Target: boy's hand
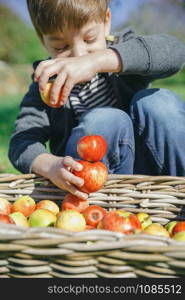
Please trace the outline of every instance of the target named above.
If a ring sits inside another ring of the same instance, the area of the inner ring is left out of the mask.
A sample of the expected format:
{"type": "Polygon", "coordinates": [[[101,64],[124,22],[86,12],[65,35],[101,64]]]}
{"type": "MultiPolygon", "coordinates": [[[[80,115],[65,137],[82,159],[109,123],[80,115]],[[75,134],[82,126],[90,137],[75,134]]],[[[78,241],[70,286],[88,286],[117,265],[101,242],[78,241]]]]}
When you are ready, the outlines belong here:
{"type": "Polygon", "coordinates": [[[40,92],[43,92],[50,77],[57,74],[58,75],[55,80],[50,94],[50,103],[53,105],[58,102],[59,95],[61,95],[61,99],[59,103],[61,106],[65,104],[67,100],[69,95],[75,84],[88,81],[94,77],[96,73],[96,69],[95,65],[89,55],[85,55],[87,56],[83,56],[76,58],[75,57],[69,58],[58,58],[45,61],[41,62],[37,68],[35,72],[35,81],[38,81],[39,87],[40,92]],[[62,89],[62,94],[61,92],[62,89]]]}
{"type": "Polygon", "coordinates": [[[71,173],[71,170],[81,170],[82,168],[81,164],[80,164],[71,157],[67,156],[65,157],[57,159],[51,168],[49,173],[48,176],[51,181],[56,185],[61,188],[75,195],[80,198],[84,199],[85,200],[87,199],[88,195],[82,192],[77,189],[78,185],[80,187],[84,185],[84,180],[78,177],[71,173]]]}
{"type": "Polygon", "coordinates": [[[61,106],[65,104],[67,100],[69,95],[75,84],[90,81],[94,77],[96,73],[103,72],[119,72],[121,69],[121,62],[117,52],[111,49],[107,49],[82,56],[78,57],[73,57],[69,58],[61,57],[41,62],[38,66],[35,72],[35,81],[38,81],[40,91],[44,92],[47,83],[50,77],[57,75],[52,87],[50,98],[51,104],[54,105],[58,102],[59,96],[61,94],[61,99],[60,103],[61,106]]]}
{"type": "Polygon", "coordinates": [[[40,154],[34,161],[32,167],[32,171],[35,173],[45,177],[49,179],[57,186],[61,189],[66,190],[71,193],[84,200],[88,199],[88,194],[82,192],[77,188],[80,187],[84,184],[84,180],[81,178],[74,175],[71,171],[74,170],[80,171],[78,170],[80,170],[84,167],[76,161],[71,157],[70,156],[62,157],[57,157],[53,155],[49,154],[40,154]]]}

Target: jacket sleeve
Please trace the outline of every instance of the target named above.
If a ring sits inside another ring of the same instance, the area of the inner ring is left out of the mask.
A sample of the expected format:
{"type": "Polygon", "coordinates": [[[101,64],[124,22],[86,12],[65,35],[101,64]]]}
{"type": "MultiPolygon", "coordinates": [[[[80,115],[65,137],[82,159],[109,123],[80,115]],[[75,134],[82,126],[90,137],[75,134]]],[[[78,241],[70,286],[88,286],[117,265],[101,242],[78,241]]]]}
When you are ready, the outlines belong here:
{"type": "Polygon", "coordinates": [[[120,57],[122,62],[122,67],[121,74],[135,74],[152,78],[150,79],[155,79],[167,77],[176,73],[182,68],[185,63],[185,45],[182,43],[175,37],[167,34],[142,36],[136,36],[132,30],[131,30],[120,35],[116,42],[110,47],[116,50],[120,57]]]}
{"type": "Polygon", "coordinates": [[[15,128],[12,136],[10,140],[8,157],[16,169],[23,173],[30,173],[33,160],[40,154],[47,152],[45,145],[46,141],[48,141],[50,134],[49,109],[47,105],[41,100],[40,95],[38,90],[38,86],[36,83],[32,83],[28,92],[25,96],[20,106],[20,111],[16,120],[15,124],[15,128]]]}

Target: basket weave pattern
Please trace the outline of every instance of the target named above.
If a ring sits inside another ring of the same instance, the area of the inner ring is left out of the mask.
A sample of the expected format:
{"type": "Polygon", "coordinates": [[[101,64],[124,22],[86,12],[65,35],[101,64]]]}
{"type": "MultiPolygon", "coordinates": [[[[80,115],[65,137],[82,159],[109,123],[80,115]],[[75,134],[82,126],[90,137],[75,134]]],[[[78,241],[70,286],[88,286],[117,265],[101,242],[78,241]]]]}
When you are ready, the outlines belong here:
{"type": "MultiPolygon", "coordinates": [[[[54,228],[31,228],[27,229],[12,225],[1,224],[0,229],[0,277],[59,277],[63,278],[72,277],[108,277],[125,277],[129,278],[134,277],[185,277],[185,242],[178,242],[170,238],[140,234],[130,235],[124,235],[120,233],[102,230],[92,230],[76,233],[54,228]]],[[[172,220],[185,220],[185,177],[129,175],[109,175],[107,182],[102,189],[89,195],[89,204],[99,205],[108,210],[123,209],[134,213],[145,212],[151,216],[153,222],[157,222],[163,225],[172,220]]],[[[48,180],[33,174],[19,175],[2,174],[0,178],[0,196],[14,202],[19,195],[29,195],[37,201],[43,199],[50,199],[60,204],[66,192],[57,188],[48,180]]]]}

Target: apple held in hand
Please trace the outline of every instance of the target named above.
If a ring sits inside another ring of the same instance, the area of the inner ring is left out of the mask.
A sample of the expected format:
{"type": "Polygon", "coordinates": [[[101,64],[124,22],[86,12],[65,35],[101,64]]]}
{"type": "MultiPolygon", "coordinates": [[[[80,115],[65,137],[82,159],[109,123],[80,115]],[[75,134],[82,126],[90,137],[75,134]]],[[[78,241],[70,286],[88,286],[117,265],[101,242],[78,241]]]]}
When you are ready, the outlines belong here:
{"type": "Polygon", "coordinates": [[[104,156],[106,153],[107,149],[107,145],[106,141],[102,136],[98,135],[91,135],[87,136],[83,136],[82,138],[80,138],[77,144],[77,151],[80,157],[84,160],[92,162],[97,162],[101,160],[104,156]]]}
{"type": "Polygon", "coordinates": [[[3,214],[8,215],[11,211],[11,205],[8,200],[7,200],[4,198],[0,198],[0,214],[3,214]]]}
{"type": "Polygon", "coordinates": [[[108,172],[107,168],[104,163],[100,162],[95,162],[93,163],[85,161],[79,160],[78,162],[83,165],[83,169],[80,171],[75,171],[74,169],[73,173],[74,175],[79,177],[83,179],[84,180],[84,184],[83,186],[79,188],[82,192],[88,193],[88,194],[99,190],[104,184],[106,181],[108,176],[108,172]]]}
{"type": "Polygon", "coordinates": [[[59,208],[57,204],[53,201],[49,200],[42,200],[36,204],[36,210],[39,209],[46,209],[50,211],[54,214],[57,215],[59,212],[59,208]]]}
{"type": "Polygon", "coordinates": [[[9,214],[9,216],[15,223],[17,225],[27,228],[29,227],[29,224],[27,218],[20,212],[16,212],[9,214]]]}
{"type": "Polygon", "coordinates": [[[100,223],[101,224],[99,228],[105,229],[108,230],[120,232],[126,234],[130,234],[139,232],[141,230],[141,226],[140,222],[137,217],[133,214],[129,213],[128,215],[124,217],[120,211],[112,211],[108,213],[107,213],[100,223]]]}
{"type": "Polygon", "coordinates": [[[28,222],[30,227],[49,227],[54,226],[55,223],[57,218],[55,214],[54,215],[51,211],[44,209],[36,209],[30,216],[28,222]]]}
{"type": "Polygon", "coordinates": [[[13,219],[10,218],[10,216],[4,214],[0,214],[0,223],[11,224],[15,224],[15,221],[14,223],[13,219]]]}
{"type": "Polygon", "coordinates": [[[35,203],[34,199],[29,196],[20,196],[20,197],[16,199],[12,206],[11,212],[18,212],[16,211],[23,213],[23,215],[27,217],[28,216],[34,211],[36,207],[36,203],[35,203]]]}
{"type": "Polygon", "coordinates": [[[74,210],[70,209],[69,209],[61,212],[56,221],[55,226],[56,227],[62,229],[68,230],[76,232],[82,231],[86,229],[86,224],[84,216],[80,213],[74,210]]]}
{"type": "Polygon", "coordinates": [[[51,91],[53,84],[52,80],[51,82],[48,82],[45,88],[44,92],[41,93],[41,97],[44,103],[53,108],[57,108],[61,107],[60,102],[62,94],[62,90],[61,90],[58,100],[56,104],[51,104],[50,101],[50,97],[51,91]]]}
{"type": "Polygon", "coordinates": [[[86,221],[86,224],[91,226],[96,227],[98,224],[103,218],[106,214],[107,213],[105,209],[99,206],[95,205],[91,205],[83,211],[83,215],[86,221]]]}
{"type": "Polygon", "coordinates": [[[89,206],[89,204],[87,200],[83,200],[70,193],[67,193],[62,202],[61,209],[61,210],[72,209],[77,211],[81,213],[82,212],[89,206]]]}

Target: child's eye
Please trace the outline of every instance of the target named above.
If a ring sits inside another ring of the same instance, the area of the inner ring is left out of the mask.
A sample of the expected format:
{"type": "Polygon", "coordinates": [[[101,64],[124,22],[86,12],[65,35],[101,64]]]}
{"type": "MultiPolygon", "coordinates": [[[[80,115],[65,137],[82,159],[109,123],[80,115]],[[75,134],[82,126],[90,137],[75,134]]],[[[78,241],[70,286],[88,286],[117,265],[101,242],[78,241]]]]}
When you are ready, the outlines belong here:
{"type": "Polygon", "coordinates": [[[96,38],[92,38],[90,39],[86,39],[84,40],[85,42],[90,44],[95,42],[96,40],[96,38]]]}
{"type": "Polygon", "coordinates": [[[55,48],[54,46],[54,50],[58,52],[66,50],[68,46],[66,45],[64,46],[59,48],[55,48]]]}

